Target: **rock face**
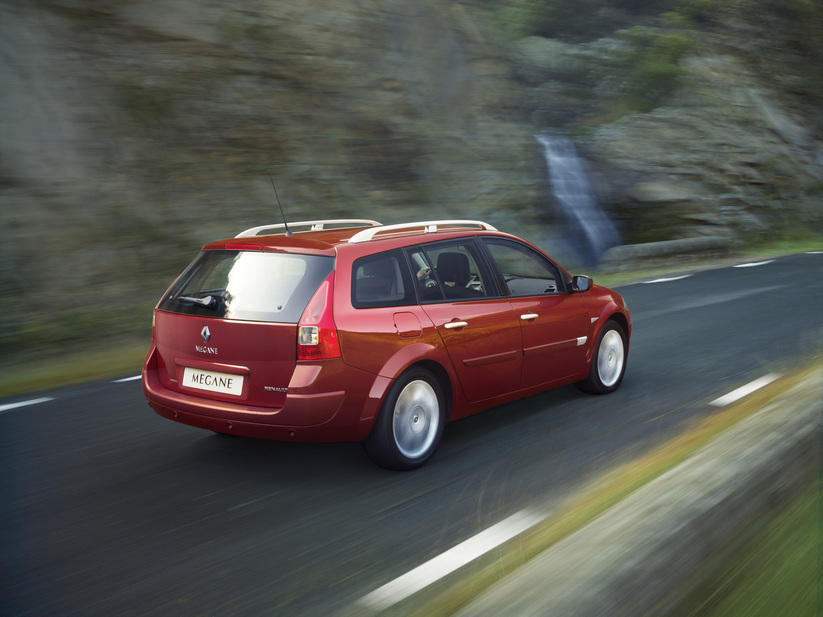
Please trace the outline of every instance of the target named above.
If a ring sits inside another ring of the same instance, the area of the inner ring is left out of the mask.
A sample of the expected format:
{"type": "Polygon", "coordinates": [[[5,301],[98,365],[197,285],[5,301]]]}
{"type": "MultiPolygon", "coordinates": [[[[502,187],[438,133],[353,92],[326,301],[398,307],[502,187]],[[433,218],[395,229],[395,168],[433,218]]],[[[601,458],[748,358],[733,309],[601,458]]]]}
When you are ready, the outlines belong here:
{"type": "Polygon", "coordinates": [[[801,67],[821,64],[813,27],[799,43],[788,24],[774,32],[772,15],[748,10],[754,0],[736,0],[678,62],[679,88],[656,95],[654,106],[643,113],[624,106],[624,93],[639,89],[631,58],[637,37],[654,37],[660,25],[581,43],[534,37],[504,44],[497,0],[418,4],[396,0],[307,0],[298,4],[264,0],[130,0],[115,3],[92,0],[5,0],[0,6],[0,266],[6,319],[0,331],[0,346],[20,349],[114,333],[146,330],[147,308],[202,243],[279,218],[267,173],[271,169],[288,218],[372,217],[384,222],[449,217],[481,219],[552,248],[557,220],[541,150],[533,135],[548,129],[566,131],[585,158],[598,199],[616,220],[626,242],[644,242],[707,235],[745,237],[788,234],[800,225],[821,225],[821,84],[816,72],[801,67]],[[752,53],[771,37],[781,54],[752,53]]]}
{"type": "MultiPolygon", "coordinates": [[[[646,114],[629,116],[596,129],[589,145],[611,177],[625,179],[611,182],[615,204],[635,226],[649,218],[666,224],[656,233],[674,237],[721,235],[776,237],[787,232],[792,214],[813,220],[821,205],[820,187],[823,176],[823,149],[812,133],[781,108],[777,94],[756,86],[732,57],[691,57],[689,75],[683,81],[681,94],[669,105],[646,114]],[[645,209],[649,214],[633,213],[645,209]]],[[[645,230],[638,228],[634,234],[641,237],[645,230]]]]}
{"type": "Polygon", "coordinates": [[[731,2],[697,38],[692,31],[688,51],[673,68],[681,73],[676,87],[644,114],[626,107],[637,65],[645,61],[636,55],[637,40],[679,36],[658,27],[635,28],[595,42],[574,45],[532,36],[516,44],[514,56],[519,76],[528,86],[524,106],[531,109],[534,123],[584,130],[578,140],[595,172],[600,197],[618,218],[628,243],[706,236],[731,236],[741,242],[794,235],[806,225],[820,233],[823,207],[823,123],[820,116],[822,79],[806,68],[821,59],[820,45],[808,42],[812,32],[820,33],[822,8],[812,13],[805,30],[785,21],[787,16],[749,1],[731,2]],[[635,53],[635,65],[625,62],[635,53]]]}

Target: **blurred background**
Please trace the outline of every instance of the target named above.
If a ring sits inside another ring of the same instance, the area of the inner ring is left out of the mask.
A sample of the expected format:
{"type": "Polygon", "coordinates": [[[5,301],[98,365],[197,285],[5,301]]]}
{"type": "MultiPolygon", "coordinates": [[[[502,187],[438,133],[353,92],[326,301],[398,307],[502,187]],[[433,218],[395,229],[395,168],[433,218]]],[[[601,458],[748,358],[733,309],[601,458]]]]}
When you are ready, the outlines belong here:
{"type": "Polygon", "coordinates": [[[288,219],[372,217],[384,223],[448,217],[480,219],[532,241],[571,267],[592,268],[608,246],[710,236],[728,238],[738,249],[781,240],[819,239],[823,233],[823,9],[817,0],[478,0],[431,2],[369,0],[0,0],[0,234],[1,362],[6,365],[38,359],[51,351],[136,342],[148,346],[152,305],[203,244],[280,218],[267,172],[271,170],[288,219]]]}

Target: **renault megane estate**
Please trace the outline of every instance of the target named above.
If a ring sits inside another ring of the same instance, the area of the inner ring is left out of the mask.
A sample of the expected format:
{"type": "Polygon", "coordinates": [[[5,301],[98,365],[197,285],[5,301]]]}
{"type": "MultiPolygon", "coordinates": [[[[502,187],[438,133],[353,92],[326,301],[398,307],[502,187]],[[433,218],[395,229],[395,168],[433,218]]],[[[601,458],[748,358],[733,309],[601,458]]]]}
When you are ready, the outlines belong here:
{"type": "Polygon", "coordinates": [[[385,226],[370,220],[351,219],[270,225],[248,229],[236,237],[207,244],[161,298],[154,312],[152,342],[142,372],[144,393],[150,406],[164,418],[219,433],[286,441],[359,441],[376,464],[392,469],[412,469],[427,463],[437,448],[447,422],[508,402],[572,382],[588,393],[607,394],[619,388],[626,368],[632,325],[623,297],[583,276],[572,276],[532,244],[479,221],[434,221],[385,226]]]}

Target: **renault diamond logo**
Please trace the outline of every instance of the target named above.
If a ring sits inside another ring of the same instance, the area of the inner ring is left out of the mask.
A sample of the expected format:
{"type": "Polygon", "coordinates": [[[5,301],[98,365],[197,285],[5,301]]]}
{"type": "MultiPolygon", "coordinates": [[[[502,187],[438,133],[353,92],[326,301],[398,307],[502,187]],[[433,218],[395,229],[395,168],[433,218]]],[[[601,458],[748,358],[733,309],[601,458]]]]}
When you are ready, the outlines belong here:
{"type": "Polygon", "coordinates": [[[208,326],[204,326],[200,333],[204,343],[208,343],[209,340],[211,335],[208,326]]]}

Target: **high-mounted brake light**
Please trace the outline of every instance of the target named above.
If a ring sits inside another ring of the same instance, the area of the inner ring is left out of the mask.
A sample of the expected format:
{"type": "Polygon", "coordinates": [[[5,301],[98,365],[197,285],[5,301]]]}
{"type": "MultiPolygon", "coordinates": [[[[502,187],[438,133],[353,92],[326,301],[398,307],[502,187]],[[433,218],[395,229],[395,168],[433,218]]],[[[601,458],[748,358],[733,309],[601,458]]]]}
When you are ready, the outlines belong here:
{"type": "Polygon", "coordinates": [[[332,272],[329,276],[319,287],[308,304],[302,315],[298,325],[297,360],[313,360],[340,357],[341,355],[337,331],[332,317],[334,273],[332,272]]]}
{"type": "Polygon", "coordinates": [[[251,251],[263,251],[265,247],[263,245],[251,244],[228,244],[225,246],[226,250],[251,251]]]}

